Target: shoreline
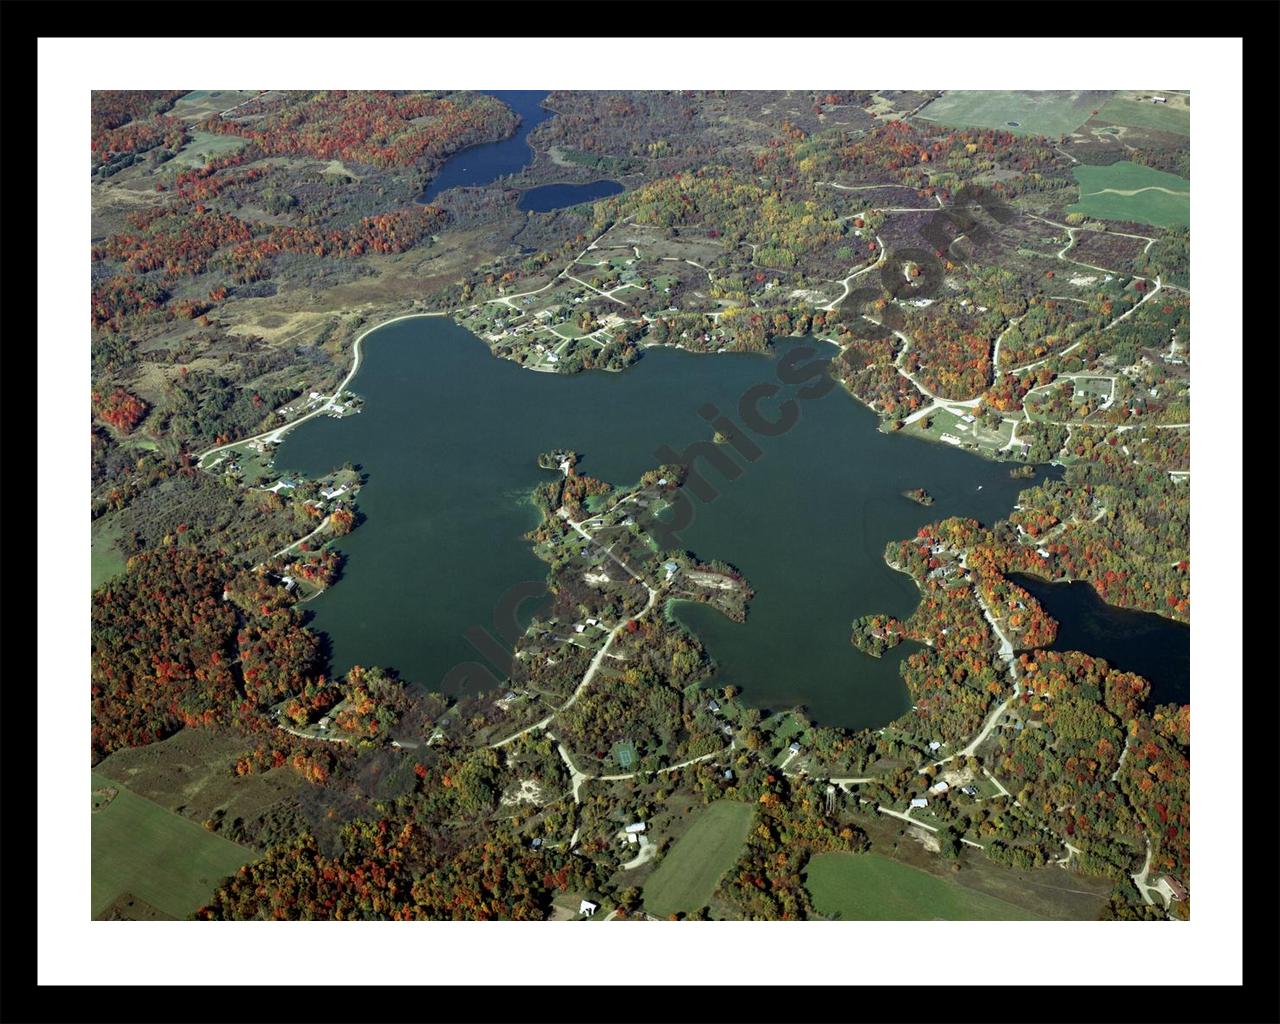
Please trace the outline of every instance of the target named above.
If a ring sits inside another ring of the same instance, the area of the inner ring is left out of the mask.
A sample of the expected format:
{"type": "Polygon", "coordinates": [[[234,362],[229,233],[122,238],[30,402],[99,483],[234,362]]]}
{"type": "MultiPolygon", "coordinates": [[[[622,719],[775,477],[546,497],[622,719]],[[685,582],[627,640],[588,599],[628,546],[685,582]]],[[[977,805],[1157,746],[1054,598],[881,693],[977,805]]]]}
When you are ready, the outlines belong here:
{"type": "Polygon", "coordinates": [[[452,316],[453,312],[425,312],[399,315],[375,325],[362,332],[355,338],[352,349],[353,363],[347,374],[320,406],[296,419],[271,430],[252,435],[210,448],[197,456],[197,467],[203,469],[205,460],[216,453],[261,439],[277,443],[289,432],[297,426],[330,409],[333,403],[356,377],[362,362],[362,344],[365,338],[376,331],[397,322],[415,318],[452,316]]]}

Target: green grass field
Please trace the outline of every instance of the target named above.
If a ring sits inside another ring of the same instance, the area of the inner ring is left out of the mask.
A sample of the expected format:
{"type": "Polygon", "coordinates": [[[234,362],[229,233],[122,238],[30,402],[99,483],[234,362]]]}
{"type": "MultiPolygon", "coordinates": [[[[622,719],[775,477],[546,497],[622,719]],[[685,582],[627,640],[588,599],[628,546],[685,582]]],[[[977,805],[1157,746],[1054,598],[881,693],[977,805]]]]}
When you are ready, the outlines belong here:
{"type": "Polygon", "coordinates": [[[1177,106],[1162,105],[1125,98],[1116,98],[1106,102],[1095,121],[1131,127],[1142,127],[1176,134],[1189,135],[1189,111],[1177,106]]]}
{"type": "MultiPolygon", "coordinates": [[[[254,857],[254,852],[208,832],[193,822],[127,790],[118,783],[96,773],[92,775],[92,790],[115,788],[118,794],[92,816],[91,901],[95,917],[126,891],[176,918],[187,918],[207,900],[219,882],[254,857]]],[[[94,807],[101,801],[95,796],[94,807]]]]}
{"type": "Polygon", "coordinates": [[[844,920],[1039,920],[1036,915],[996,898],[947,881],[878,854],[828,853],[813,857],[806,870],[806,884],[818,914],[844,920]]]}
{"type": "Polygon", "coordinates": [[[718,800],[700,812],[687,833],[672,846],[643,888],[645,908],[654,916],[665,917],[677,912],[691,913],[708,904],[720,879],[738,858],[754,817],[754,807],[749,804],[718,800]]]}
{"type": "Polygon", "coordinates": [[[221,135],[198,131],[191,131],[191,140],[174,158],[174,162],[193,167],[202,167],[215,157],[226,156],[243,148],[245,144],[244,140],[234,135],[221,135]]]}
{"type": "Polygon", "coordinates": [[[1094,109],[1099,109],[1109,94],[1096,92],[1008,91],[978,91],[957,90],[946,92],[943,96],[926,106],[918,116],[922,119],[957,127],[978,127],[1006,130],[1017,134],[1056,137],[1073,131],[1086,121],[1094,109]]]}
{"type": "Polygon", "coordinates": [[[1190,182],[1184,178],[1127,161],[1104,166],[1076,165],[1071,169],[1080,187],[1080,201],[1068,208],[1068,212],[1079,212],[1095,218],[1136,222],[1169,228],[1189,226],[1190,202],[1190,182]]]}
{"type": "Polygon", "coordinates": [[[91,589],[95,590],[105,581],[125,571],[125,559],[115,543],[121,533],[117,524],[94,525],[91,531],[91,589]]]}

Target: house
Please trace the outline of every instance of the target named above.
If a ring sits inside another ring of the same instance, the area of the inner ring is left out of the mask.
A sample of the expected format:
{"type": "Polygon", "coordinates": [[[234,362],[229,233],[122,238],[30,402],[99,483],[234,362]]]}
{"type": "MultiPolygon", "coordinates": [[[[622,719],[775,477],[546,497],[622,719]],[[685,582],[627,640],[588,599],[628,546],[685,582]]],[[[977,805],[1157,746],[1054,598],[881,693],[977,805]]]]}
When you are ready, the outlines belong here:
{"type": "Polygon", "coordinates": [[[975,417],[971,414],[964,414],[959,418],[966,423],[971,424],[975,421],[975,417]]]}
{"type": "Polygon", "coordinates": [[[586,627],[582,624],[575,624],[574,627],[575,632],[579,633],[583,633],[586,627]]]}
{"type": "Polygon", "coordinates": [[[962,786],[960,791],[966,795],[975,798],[977,797],[977,789],[972,785],[962,786]]]}
{"type": "Polygon", "coordinates": [[[678,565],[673,561],[666,561],[662,567],[665,573],[665,578],[669,581],[674,576],[678,569],[678,565]]]}
{"type": "Polygon", "coordinates": [[[1152,96],[1150,101],[1154,104],[1167,104],[1167,98],[1162,96],[1152,96]]]}
{"type": "Polygon", "coordinates": [[[789,747],[789,751],[793,754],[799,753],[800,749],[800,745],[798,741],[793,741],[789,747]]]}
{"type": "Polygon", "coordinates": [[[636,834],[632,833],[626,833],[626,841],[630,844],[637,844],[638,838],[636,834]]]}
{"type": "Polygon", "coordinates": [[[1183,901],[1187,899],[1188,893],[1185,887],[1170,875],[1164,875],[1163,881],[1170,891],[1170,899],[1174,901],[1183,901]]]}
{"type": "Polygon", "coordinates": [[[345,484],[337,488],[331,488],[320,491],[322,497],[329,500],[339,497],[347,491],[348,485],[345,484]]]}
{"type": "Polygon", "coordinates": [[[733,737],[733,728],[727,724],[722,727],[722,731],[726,736],[733,737]]]}
{"type": "Polygon", "coordinates": [[[1041,558],[1046,559],[1050,558],[1050,552],[1046,548],[1042,547],[1037,547],[1036,552],[1041,558]]]}
{"type": "Polygon", "coordinates": [[[658,480],[658,486],[666,486],[669,481],[665,477],[658,480]]]}
{"type": "Polygon", "coordinates": [[[579,915],[589,917],[593,915],[598,908],[598,904],[584,899],[580,902],[579,911],[579,915]]]}
{"type": "Polygon", "coordinates": [[[720,712],[721,708],[716,700],[713,699],[708,702],[707,708],[711,713],[715,714],[720,712]]]}
{"type": "Polygon", "coordinates": [[[726,769],[723,774],[723,777],[727,780],[732,780],[734,777],[732,769],[726,769]]]}
{"type": "Polygon", "coordinates": [[[911,808],[921,808],[926,807],[928,803],[927,799],[922,797],[918,798],[915,798],[910,801],[911,808]]]}
{"type": "Polygon", "coordinates": [[[636,834],[644,832],[646,829],[646,823],[642,822],[636,822],[625,827],[624,831],[627,833],[632,833],[636,834]]]}
{"type": "Polygon", "coordinates": [[[292,591],[296,586],[296,581],[290,576],[286,575],[286,576],[281,577],[281,581],[284,585],[287,591],[292,591]]]}
{"type": "Polygon", "coordinates": [[[930,787],[929,792],[936,795],[944,793],[948,791],[950,787],[946,781],[940,781],[930,787]]]}
{"type": "Polygon", "coordinates": [[[933,740],[929,742],[928,747],[930,751],[935,751],[939,749],[941,745],[940,741],[933,740]]]}
{"type": "Polygon", "coordinates": [[[330,724],[331,720],[329,716],[323,716],[318,723],[318,728],[322,730],[327,730],[330,724]]]}
{"type": "Polygon", "coordinates": [[[542,838],[538,837],[533,839],[531,844],[532,848],[537,849],[541,848],[543,843],[542,838]]]}
{"type": "Polygon", "coordinates": [[[599,620],[592,617],[588,617],[585,621],[587,625],[595,626],[599,626],[599,620]]]}

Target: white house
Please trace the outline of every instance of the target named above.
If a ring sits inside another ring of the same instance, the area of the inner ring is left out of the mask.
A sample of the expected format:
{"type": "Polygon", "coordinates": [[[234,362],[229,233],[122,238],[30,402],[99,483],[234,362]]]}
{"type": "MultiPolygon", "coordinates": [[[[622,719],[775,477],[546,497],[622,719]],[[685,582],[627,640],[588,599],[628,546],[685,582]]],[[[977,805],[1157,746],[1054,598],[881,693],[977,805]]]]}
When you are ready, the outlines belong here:
{"type": "Polygon", "coordinates": [[[930,793],[939,794],[946,792],[950,788],[948,783],[945,781],[940,781],[930,787],[930,793]]]}
{"type": "Polygon", "coordinates": [[[646,823],[642,822],[637,822],[626,826],[624,831],[627,833],[643,833],[646,829],[646,823]]]}
{"type": "Polygon", "coordinates": [[[922,808],[927,806],[928,801],[924,798],[915,798],[910,801],[910,806],[913,808],[922,808]]]}
{"type": "Polygon", "coordinates": [[[580,902],[579,913],[582,916],[592,916],[598,908],[598,904],[584,899],[580,902]]]}

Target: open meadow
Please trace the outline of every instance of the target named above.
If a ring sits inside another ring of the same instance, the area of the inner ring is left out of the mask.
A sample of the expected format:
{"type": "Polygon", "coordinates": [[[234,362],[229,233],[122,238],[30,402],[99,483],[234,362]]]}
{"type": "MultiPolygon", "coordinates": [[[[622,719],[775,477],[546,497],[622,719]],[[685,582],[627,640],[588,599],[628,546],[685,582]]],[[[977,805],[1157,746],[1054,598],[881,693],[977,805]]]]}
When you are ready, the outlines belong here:
{"type": "Polygon", "coordinates": [[[1109,95],[1104,92],[1027,92],[954,90],[948,92],[925,107],[917,117],[925,120],[956,127],[975,127],[1006,130],[1016,134],[1031,135],[1059,136],[1073,131],[1088,119],[1092,111],[1098,109],[1109,95]]]}
{"type": "Polygon", "coordinates": [[[92,820],[92,915],[96,918],[127,894],[132,894],[163,913],[185,919],[206,902],[219,882],[253,857],[252,851],[212,834],[196,824],[137,795],[103,775],[92,774],[93,815],[92,820]]]}
{"type": "Polygon", "coordinates": [[[676,842],[644,885],[645,908],[654,916],[665,917],[678,912],[690,913],[708,904],[721,877],[737,860],[754,816],[754,808],[748,804],[721,800],[713,803],[700,813],[687,833],[676,842]]]}
{"type": "Polygon", "coordinates": [[[1131,221],[1169,228],[1183,228],[1189,226],[1190,204],[1190,182],[1183,177],[1127,161],[1102,166],[1078,165],[1071,169],[1080,186],[1080,200],[1067,210],[1102,219],[1131,221]]]}
{"type": "Polygon", "coordinates": [[[925,872],[880,855],[832,853],[818,855],[811,860],[806,871],[806,883],[819,916],[847,920],[1035,920],[1036,915],[997,898],[937,878],[925,872]]]}

